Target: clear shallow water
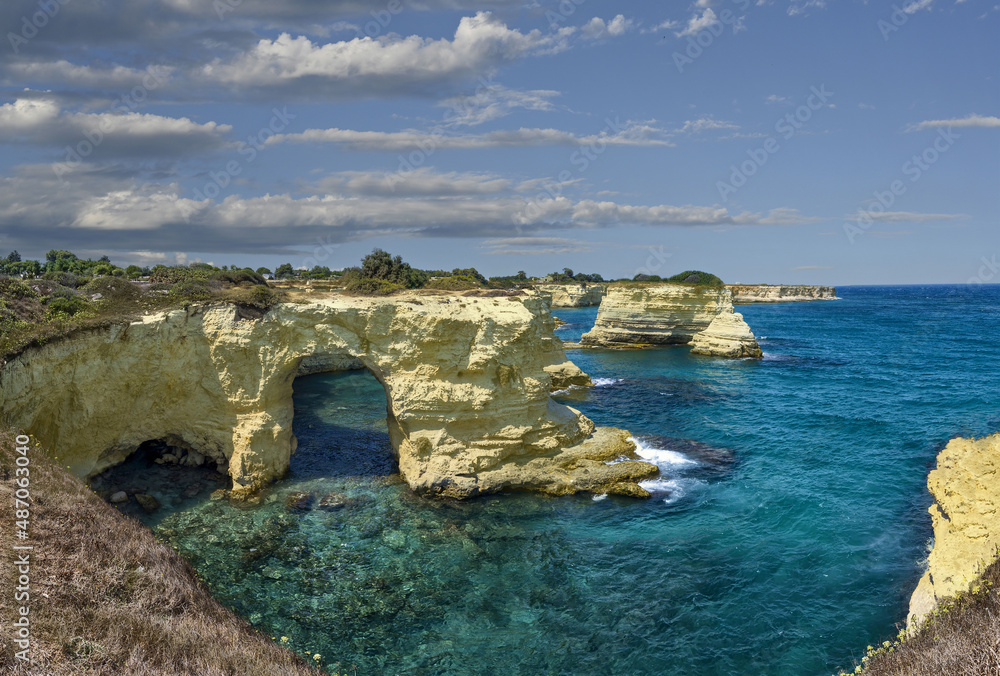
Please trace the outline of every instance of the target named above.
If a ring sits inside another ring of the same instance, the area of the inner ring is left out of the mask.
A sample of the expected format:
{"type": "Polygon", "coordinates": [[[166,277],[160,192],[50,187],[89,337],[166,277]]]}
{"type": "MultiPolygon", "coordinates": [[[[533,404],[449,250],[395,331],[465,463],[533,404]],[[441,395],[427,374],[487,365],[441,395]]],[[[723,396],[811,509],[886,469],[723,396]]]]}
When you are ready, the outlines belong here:
{"type": "MultiPolygon", "coordinates": [[[[571,350],[570,357],[601,384],[593,389],[569,391],[557,397],[602,424],[629,428],[664,471],[648,501],[582,496],[554,499],[515,493],[458,504],[417,499],[389,475],[395,470],[384,422],[384,394],[372,377],[362,373],[311,376],[296,381],[296,433],[300,442],[289,478],[275,487],[261,507],[241,510],[198,494],[144,519],[188,557],[220,598],[273,636],[287,636],[293,648],[321,653],[321,664],[357,665],[359,674],[829,674],[862,654],[866,645],[893,635],[920,571],[930,533],[925,482],[928,465],[949,437],[1000,431],[999,365],[995,339],[1000,329],[1000,287],[850,287],[837,289],[843,301],[738,307],[761,339],[764,361],[730,361],[691,356],[684,348],[642,351],[571,350]],[[343,493],[351,503],[338,511],[288,511],[284,496],[302,491],[343,493]]],[[[596,307],[554,312],[569,323],[556,334],[573,341],[593,323],[596,307]]]]}

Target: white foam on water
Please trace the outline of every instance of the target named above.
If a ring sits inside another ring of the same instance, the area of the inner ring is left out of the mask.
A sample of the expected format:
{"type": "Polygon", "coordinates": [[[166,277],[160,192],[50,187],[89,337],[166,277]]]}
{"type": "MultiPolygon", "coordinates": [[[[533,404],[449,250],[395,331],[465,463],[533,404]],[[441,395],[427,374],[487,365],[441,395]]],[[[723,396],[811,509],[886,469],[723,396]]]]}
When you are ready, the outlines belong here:
{"type": "Polygon", "coordinates": [[[636,446],[636,453],[643,459],[654,464],[663,469],[697,465],[697,461],[691,459],[678,452],[667,449],[663,449],[655,448],[634,437],[629,438],[636,446]]]}
{"type": "Polygon", "coordinates": [[[607,498],[608,497],[606,493],[602,493],[604,494],[594,495],[592,498],[593,501],[601,501],[607,498]]]}
{"type": "Polygon", "coordinates": [[[593,383],[594,387],[601,387],[613,385],[618,384],[623,382],[623,380],[619,378],[594,378],[593,383]]]}

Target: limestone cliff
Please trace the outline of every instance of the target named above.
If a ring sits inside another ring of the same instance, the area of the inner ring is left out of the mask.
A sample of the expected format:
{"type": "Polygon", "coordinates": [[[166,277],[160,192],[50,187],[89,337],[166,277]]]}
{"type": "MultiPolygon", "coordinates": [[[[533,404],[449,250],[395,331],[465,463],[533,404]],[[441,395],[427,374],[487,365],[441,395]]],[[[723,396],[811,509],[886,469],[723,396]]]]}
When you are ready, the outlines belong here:
{"type": "Polygon", "coordinates": [[[579,283],[581,284],[553,284],[539,285],[538,289],[544,293],[550,294],[552,299],[551,306],[555,308],[562,307],[576,307],[595,306],[599,305],[606,292],[607,287],[603,285],[579,283]]]}
{"type": "Polygon", "coordinates": [[[611,347],[639,347],[692,344],[696,353],[729,357],[761,357],[760,349],[750,329],[739,314],[734,313],[731,293],[727,288],[671,284],[633,284],[612,284],[600,306],[594,328],[582,337],[582,345],[611,347]]]}
{"type": "Polygon", "coordinates": [[[727,286],[732,293],[734,304],[785,302],[797,302],[819,300],[837,300],[835,287],[827,286],[797,285],[754,285],[732,284],[727,286]]]}
{"type": "Polygon", "coordinates": [[[912,630],[935,607],[939,600],[967,591],[984,567],[995,559],[1000,541],[1000,433],[977,440],[961,438],[952,439],[938,455],[936,468],[928,476],[928,487],[936,502],[929,508],[934,530],[934,546],[928,558],[928,567],[911,596],[908,623],[912,630]]]}
{"type": "Polygon", "coordinates": [[[91,476],[122,461],[141,443],[155,438],[200,452],[231,475],[235,494],[247,494],[286,472],[296,442],[292,434],[292,391],[296,374],[361,367],[372,373],[386,389],[388,426],[402,475],[414,491],[460,497],[523,487],[558,494],[584,490],[647,496],[635,481],[656,474],[656,467],[639,461],[608,465],[602,461],[633,452],[627,431],[599,428],[576,410],[551,401],[552,370],[573,378],[587,377],[567,361],[554,336],[546,298],[529,296],[474,298],[434,294],[372,299],[320,294],[303,302],[281,304],[262,316],[229,305],[199,306],[147,316],[130,324],[83,333],[24,352],[0,368],[0,406],[4,424],[30,431],[80,477],[91,476]]]}

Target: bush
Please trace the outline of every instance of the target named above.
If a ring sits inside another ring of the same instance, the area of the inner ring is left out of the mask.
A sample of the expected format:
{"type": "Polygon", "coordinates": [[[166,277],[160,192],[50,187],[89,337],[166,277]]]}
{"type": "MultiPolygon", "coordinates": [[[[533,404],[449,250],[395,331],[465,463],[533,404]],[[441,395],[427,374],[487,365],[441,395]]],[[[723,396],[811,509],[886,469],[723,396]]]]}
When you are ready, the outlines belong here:
{"type": "Polygon", "coordinates": [[[262,311],[266,311],[278,303],[280,300],[278,293],[266,286],[254,286],[250,288],[240,288],[230,290],[223,295],[222,299],[226,301],[240,306],[253,308],[262,311]]]}
{"type": "Polygon", "coordinates": [[[425,285],[426,288],[449,290],[469,290],[483,287],[476,278],[466,275],[454,275],[446,277],[432,280],[425,285]]]}
{"type": "Polygon", "coordinates": [[[673,283],[678,283],[699,285],[712,286],[724,286],[723,281],[718,277],[712,274],[694,270],[689,270],[670,277],[666,281],[673,283]]]}
{"type": "Polygon", "coordinates": [[[70,317],[74,316],[88,308],[88,303],[77,297],[70,298],[60,297],[56,297],[51,299],[47,305],[48,314],[50,318],[57,315],[65,315],[70,317]]]}
{"type": "Polygon", "coordinates": [[[187,279],[174,284],[170,289],[170,295],[179,298],[191,301],[208,300],[221,288],[221,284],[207,279],[187,279]]]}
{"type": "Polygon", "coordinates": [[[375,296],[386,296],[404,290],[406,287],[400,284],[394,283],[389,281],[363,277],[356,275],[352,275],[346,282],[344,288],[345,292],[356,295],[375,296]]]}
{"type": "Polygon", "coordinates": [[[267,283],[262,275],[249,269],[244,269],[240,270],[223,270],[212,272],[208,278],[236,286],[247,285],[266,285],[267,283]]]}
{"type": "Polygon", "coordinates": [[[8,277],[4,277],[0,279],[0,297],[7,299],[14,299],[37,298],[38,294],[26,283],[18,279],[8,277]]]}
{"type": "Polygon", "coordinates": [[[72,288],[76,288],[82,284],[83,282],[82,278],[70,272],[47,272],[41,277],[45,280],[53,281],[62,286],[72,288]]]}
{"type": "Polygon", "coordinates": [[[117,302],[138,300],[142,295],[141,288],[129,281],[118,277],[101,277],[90,281],[83,290],[88,294],[93,295],[100,294],[103,300],[117,302]]]}

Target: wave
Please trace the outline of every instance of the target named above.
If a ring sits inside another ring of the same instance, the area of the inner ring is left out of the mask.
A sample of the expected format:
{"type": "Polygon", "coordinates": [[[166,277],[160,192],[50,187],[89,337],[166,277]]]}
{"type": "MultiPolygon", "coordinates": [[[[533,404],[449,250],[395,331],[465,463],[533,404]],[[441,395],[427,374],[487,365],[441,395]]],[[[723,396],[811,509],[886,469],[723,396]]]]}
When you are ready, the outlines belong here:
{"type": "Polygon", "coordinates": [[[623,382],[623,379],[617,378],[593,378],[592,381],[594,387],[604,387],[619,384],[623,382]]]}

